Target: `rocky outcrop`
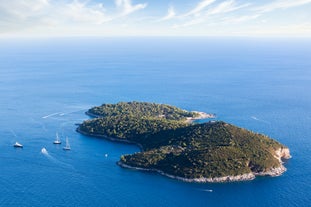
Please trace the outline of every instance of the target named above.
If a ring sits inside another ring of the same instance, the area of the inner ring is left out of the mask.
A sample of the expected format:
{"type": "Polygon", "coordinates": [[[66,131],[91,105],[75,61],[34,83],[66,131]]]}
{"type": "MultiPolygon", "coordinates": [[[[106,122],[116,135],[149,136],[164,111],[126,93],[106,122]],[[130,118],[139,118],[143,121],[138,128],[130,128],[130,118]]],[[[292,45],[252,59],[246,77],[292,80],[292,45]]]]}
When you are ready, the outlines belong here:
{"type": "Polygon", "coordinates": [[[273,177],[282,175],[287,169],[281,164],[280,167],[272,168],[263,172],[254,173],[254,175],[259,176],[271,176],[273,177]]]}
{"type": "Polygon", "coordinates": [[[191,112],[198,114],[197,115],[199,116],[193,117],[187,117],[186,119],[186,123],[191,123],[196,120],[212,118],[216,118],[216,115],[214,114],[209,113],[209,114],[204,112],[194,111],[191,112]]]}
{"type": "Polygon", "coordinates": [[[253,180],[255,177],[256,176],[252,173],[247,173],[245,174],[233,176],[216,177],[214,178],[198,178],[190,179],[190,182],[211,182],[213,183],[226,182],[245,181],[249,180],[253,180]]]}
{"type": "Polygon", "coordinates": [[[257,176],[279,176],[285,172],[287,170],[283,165],[282,159],[289,159],[291,158],[290,151],[288,148],[280,148],[275,151],[275,158],[279,160],[280,164],[280,166],[275,168],[272,168],[263,172],[260,172],[254,174],[257,176]]]}
{"type": "Polygon", "coordinates": [[[279,148],[279,149],[275,151],[275,156],[281,163],[282,161],[282,159],[289,159],[291,158],[290,151],[288,148],[279,148]]]}

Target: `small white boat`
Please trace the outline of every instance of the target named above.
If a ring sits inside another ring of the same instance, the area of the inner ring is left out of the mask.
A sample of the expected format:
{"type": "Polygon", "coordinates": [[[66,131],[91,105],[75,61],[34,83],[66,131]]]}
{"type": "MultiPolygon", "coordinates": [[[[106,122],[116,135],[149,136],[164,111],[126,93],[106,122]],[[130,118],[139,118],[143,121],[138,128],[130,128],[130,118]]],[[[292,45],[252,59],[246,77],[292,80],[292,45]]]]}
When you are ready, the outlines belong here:
{"type": "Polygon", "coordinates": [[[62,148],[64,149],[62,150],[71,150],[68,139],[68,137],[66,137],[66,146],[62,148]]]}
{"type": "Polygon", "coordinates": [[[41,151],[41,153],[46,154],[48,153],[46,149],[47,148],[42,148],[41,151]]]}
{"type": "Polygon", "coordinates": [[[56,133],[56,140],[52,143],[55,144],[61,144],[61,142],[59,138],[58,133],[56,133]]]}
{"type": "Polygon", "coordinates": [[[17,142],[13,145],[15,148],[23,148],[23,145],[17,142]]]}

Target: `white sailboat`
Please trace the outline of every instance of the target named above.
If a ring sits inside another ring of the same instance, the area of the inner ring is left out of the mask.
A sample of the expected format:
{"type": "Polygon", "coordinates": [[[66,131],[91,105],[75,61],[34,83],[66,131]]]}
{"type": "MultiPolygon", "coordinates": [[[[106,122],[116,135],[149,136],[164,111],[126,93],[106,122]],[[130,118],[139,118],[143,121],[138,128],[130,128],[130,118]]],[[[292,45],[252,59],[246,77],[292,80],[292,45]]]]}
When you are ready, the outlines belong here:
{"type": "Polygon", "coordinates": [[[56,133],[56,140],[52,143],[55,144],[61,144],[61,142],[59,138],[58,133],[56,133]]]}
{"type": "Polygon", "coordinates": [[[66,137],[66,146],[62,148],[65,150],[70,150],[71,149],[69,144],[68,137],[66,137]]]}
{"type": "Polygon", "coordinates": [[[17,142],[13,145],[13,146],[17,148],[23,148],[23,145],[17,142]]]}

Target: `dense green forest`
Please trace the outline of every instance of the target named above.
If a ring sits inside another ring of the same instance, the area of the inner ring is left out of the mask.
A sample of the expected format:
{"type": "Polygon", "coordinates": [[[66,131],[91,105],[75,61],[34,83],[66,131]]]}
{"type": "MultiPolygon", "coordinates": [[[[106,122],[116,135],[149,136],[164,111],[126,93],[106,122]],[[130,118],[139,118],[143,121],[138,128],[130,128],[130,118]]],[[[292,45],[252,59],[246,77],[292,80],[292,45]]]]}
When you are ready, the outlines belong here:
{"type": "Polygon", "coordinates": [[[79,130],[87,133],[94,136],[99,135],[103,135],[114,138],[125,139],[132,141],[139,141],[143,137],[147,135],[153,134],[164,130],[180,128],[189,125],[185,122],[181,121],[169,120],[161,118],[147,117],[144,116],[139,118],[127,115],[122,116],[118,115],[116,116],[110,116],[97,118],[85,121],[79,126],[79,130]]]}
{"type": "Polygon", "coordinates": [[[99,117],[104,117],[119,116],[117,115],[123,116],[125,115],[135,117],[147,117],[164,118],[170,120],[182,120],[188,117],[195,117],[199,115],[194,112],[190,112],[180,109],[176,107],[165,104],[160,104],[144,102],[139,102],[133,101],[135,102],[120,102],[116,104],[104,104],[100,106],[92,108],[88,110],[88,114],[99,117]]]}
{"type": "Polygon", "coordinates": [[[169,174],[187,178],[197,178],[204,177],[208,178],[243,174],[251,172],[262,172],[280,166],[279,161],[273,156],[276,150],[284,146],[277,142],[263,135],[253,133],[247,130],[222,122],[217,122],[213,123],[207,123],[184,127],[173,130],[164,131],[144,137],[140,142],[144,147],[145,151],[131,155],[122,156],[121,161],[123,163],[135,167],[151,169],[157,169],[169,174]]]}
{"type": "Polygon", "coordinates": [[[143,148],[141,152],[130,155],[123,155],[120,159],[120,163],[133,167],[148,169],[156,169],[168,174],[186,178],[211,178],[232,175],[239,175],[252,172],[264,172],[281,165],[278,159],[274,156],[277,149],[286,147],[281,144],[271,139],[264,135],[259,134],[219,121],[200,124],[185,123],[184,119],[188,117],[196,117],[195,113],[185,111],[169,105],[139,102],[123,102],[116,104],[103,104],[102,106],[92,108],[88,112],[99,117],[84,122],[79,126],[77,130],[82,133],[94,136],[104,136],[136,143],[143,148]]]}

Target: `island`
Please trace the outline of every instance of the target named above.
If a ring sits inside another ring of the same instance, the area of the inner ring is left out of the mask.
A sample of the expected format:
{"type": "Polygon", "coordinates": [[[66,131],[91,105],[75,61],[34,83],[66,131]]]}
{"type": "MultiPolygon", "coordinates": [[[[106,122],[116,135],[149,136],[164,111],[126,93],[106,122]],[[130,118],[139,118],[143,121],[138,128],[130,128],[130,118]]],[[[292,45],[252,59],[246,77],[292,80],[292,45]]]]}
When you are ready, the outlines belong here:
{"type": "Polygon", "coordinates": [[[263,134],[255,133],[222,121],[217,121],[213,119],[208,120],[204,123],[197,123],[193,120],[202,119],[215,118],[215,114],[210,114],[194,111],[187,111],[171,105],[142,102],[120,102],[116,104],[104,104],[100,106],[91,108],[85,113],[93,118],[85,121],[77,127],[77,131],[85,135],[98,137],[115,141],[130,143],[138,145],[142,151],[133,154],[123,155],[117,163],[122,167],[156,172],[169,177],[189,182],[219,182],[251,180],[258,176],[278,176],[286,171],[282,160],[291,158],[290,153],[287,147],[263,134]]]}

